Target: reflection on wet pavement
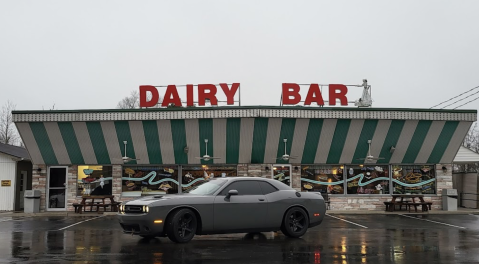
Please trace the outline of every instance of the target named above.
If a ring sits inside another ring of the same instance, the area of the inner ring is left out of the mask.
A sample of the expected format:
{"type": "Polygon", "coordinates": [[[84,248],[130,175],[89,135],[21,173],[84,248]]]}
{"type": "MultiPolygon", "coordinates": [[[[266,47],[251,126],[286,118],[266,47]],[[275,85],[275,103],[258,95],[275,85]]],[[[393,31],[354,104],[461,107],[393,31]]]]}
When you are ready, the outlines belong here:
{"type": "Polygon", "coordinates": [[[349,215],[340,217],[354,222],[368,225],[368,229],[342,223],[333,218],[325,218],[325,222],[320,226],[310,229],[302,239],[288,239],[280,233],[271,232],[263,233],[197,236],[188,244],[174,244],[166,238],[159,238],[148,240],[129,235],[123,234],[114,216],[100,218],[74,226],[63,231],[56,230],[89,218],[47,217],[35,217],[20,219],[13,219],[0,218],[0,262],[44,263],[48,262],[59,263],[218,263],[390,263],[434,263],[479,262],[479,217],[466,215],[448,218],[436,217],[431,219],[457,225],[466,221],[470,227],[474,222],[476,228],[460,229],[398,216],[353,216],[349,215]]]}

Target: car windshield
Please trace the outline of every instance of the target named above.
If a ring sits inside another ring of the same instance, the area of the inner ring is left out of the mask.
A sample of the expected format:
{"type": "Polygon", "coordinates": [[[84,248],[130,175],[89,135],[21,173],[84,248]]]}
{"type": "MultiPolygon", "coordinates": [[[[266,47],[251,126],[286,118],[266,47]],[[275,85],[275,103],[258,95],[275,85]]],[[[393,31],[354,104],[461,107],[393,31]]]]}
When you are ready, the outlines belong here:
{"type": "Polygon", "coordinates": [[[185,191],[187,193],[201,195],[211,195],[227,182],[227,180],[225,179],[212,179],[214,180],[207,181],[196,186],[189,190],[185,191]]]}

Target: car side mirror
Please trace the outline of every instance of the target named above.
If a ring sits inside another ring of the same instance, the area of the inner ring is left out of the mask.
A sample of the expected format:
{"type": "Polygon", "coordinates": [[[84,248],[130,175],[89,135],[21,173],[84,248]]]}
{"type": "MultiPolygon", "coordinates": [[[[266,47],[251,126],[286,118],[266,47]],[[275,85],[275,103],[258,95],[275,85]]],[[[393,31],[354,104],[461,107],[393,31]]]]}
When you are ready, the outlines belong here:
{"type": "Polygon", "coordinates": [[[229,198],[233,195],[238,195],[238,191],[236,190],[229,190],[229,191],[225,198],[227,199],[231,199],[229,198]]]}

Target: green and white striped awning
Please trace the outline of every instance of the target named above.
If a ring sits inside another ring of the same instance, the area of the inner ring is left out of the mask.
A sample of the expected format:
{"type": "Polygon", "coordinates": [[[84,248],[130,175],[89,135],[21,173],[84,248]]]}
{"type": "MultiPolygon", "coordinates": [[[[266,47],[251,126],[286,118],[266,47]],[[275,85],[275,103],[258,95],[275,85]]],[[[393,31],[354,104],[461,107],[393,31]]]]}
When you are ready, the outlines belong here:
{"type": "Polygon", "coordinates": [[[472,123],[476,118],[477,110],[448,111],[407,109],[346,109],[277,107],[244,107],[230,108],[130,110],[46,111],[14,111],[13,116],[18,129],[34,163],[52,165],[89,164],[120,164],[124,151],[123,141],[127,141],[127,156],[138,160],[127,164],[228,164],[251,163],[263,164],[272,163],[314,164],[361,164],[368,151],[368,140],[372,140],[371,155],[382,158],[377,163],[392,164],[451,163],[472,123]],[[276,159],[284,154],[284,138],[288,139],[286,146],[288,154],[297,157],[288,162],[276,159]],[[205,161],[195,158],[204,155],[206,150],[204,139],[208,139],[208,154],[220,159],[205,161]]]}

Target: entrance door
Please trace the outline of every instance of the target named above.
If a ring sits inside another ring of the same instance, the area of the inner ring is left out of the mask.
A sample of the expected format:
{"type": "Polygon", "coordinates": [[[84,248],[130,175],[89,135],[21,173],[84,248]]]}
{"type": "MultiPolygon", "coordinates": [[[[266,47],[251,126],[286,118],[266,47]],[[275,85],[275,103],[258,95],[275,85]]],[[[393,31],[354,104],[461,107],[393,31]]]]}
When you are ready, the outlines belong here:
{"type": "Polygon", "coordinates": [[[20,188],[20,194],[19,205],[20,205],[19,209],[24,209],[24,193],[27,187],[28,172],[26,171],[21,171],[19,186],[20,188]]]}
{"type": "Polygon", "coordinates": [[[274,164],[273,167],[272,174],[272,178],[282,182],[287,185],[291,187],[292,186],[291,171],[291,165],[289,164],[274,164]]]}
{"type": "Polygon", "coordinates": [[[58,167],[49,167],[48,174],[48,189],[46,205],[48,211],[64,211],[66,207],[66,191],[67,187],[66,183],[68,167],[58,167]]]}

